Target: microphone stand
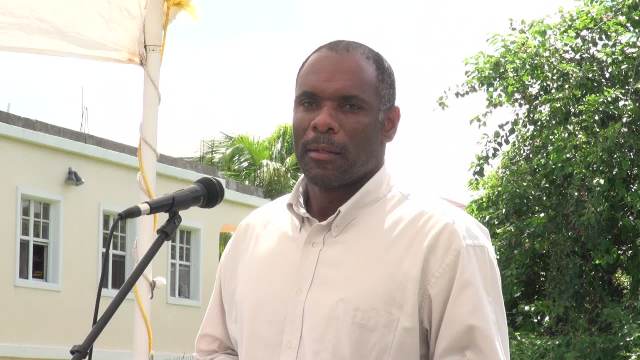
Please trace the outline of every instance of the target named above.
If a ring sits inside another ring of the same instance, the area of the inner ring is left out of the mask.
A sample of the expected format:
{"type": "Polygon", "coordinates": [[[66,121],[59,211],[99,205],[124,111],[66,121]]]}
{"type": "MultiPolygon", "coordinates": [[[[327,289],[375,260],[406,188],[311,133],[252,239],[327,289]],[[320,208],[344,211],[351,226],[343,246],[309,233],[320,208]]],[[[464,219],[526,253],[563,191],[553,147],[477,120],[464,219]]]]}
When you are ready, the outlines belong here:
{"type": "Polygon", "coordinates": [[[172,210],[169,214],[169,218],[157,231],[158,235],[142,258],[141,258],[129,277],[121,287],[107,308],[92,328],[82,344],[73,346],[70,351],[73,360],[85,359],[94,343],[106,326],[142,274],[164,243],[165,241],[169,241],[175,234],[182,220],[177,210],[172,210]]]}

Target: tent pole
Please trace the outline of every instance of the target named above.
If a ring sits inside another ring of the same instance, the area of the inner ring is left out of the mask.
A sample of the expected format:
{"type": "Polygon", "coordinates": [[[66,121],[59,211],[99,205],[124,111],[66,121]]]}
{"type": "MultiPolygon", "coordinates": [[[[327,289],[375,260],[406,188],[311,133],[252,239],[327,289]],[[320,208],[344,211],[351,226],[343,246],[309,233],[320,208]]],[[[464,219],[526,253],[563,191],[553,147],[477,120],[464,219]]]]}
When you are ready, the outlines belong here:
{"type": "MultiPolygon", "coordinates": [[[[159,80],[161,60],[162,29],[164,0],[148,0],[144,26],[144,33],[145,51],[143,101],[142,121],[140,129],[139,160],[143,165],[140,169],[145,175],[137,177],[144,187],[145,185],[144,177],[150,194],[155,194],[156,185],[157,145],[157,122],[160,99],[159,86],[159,80]]],[[[136,305],[134,315],[133,338],[133,360],[149,360],[147,330],[140,309],[136,305]]],[[[154,237],[153,216],[139,217],[138,224],[138,237],[135,252],[141,256],[147,251],[154,237]]],[[[150,285],[147,279],[152,279],[152,266],[150,265],[137,283],[137,287],[142,305],[150,321],[151,318],[150,296],[151,292],[150,285]]],[[[148,200],[147,194],[140,189],[140,201],[148,200]]]]}

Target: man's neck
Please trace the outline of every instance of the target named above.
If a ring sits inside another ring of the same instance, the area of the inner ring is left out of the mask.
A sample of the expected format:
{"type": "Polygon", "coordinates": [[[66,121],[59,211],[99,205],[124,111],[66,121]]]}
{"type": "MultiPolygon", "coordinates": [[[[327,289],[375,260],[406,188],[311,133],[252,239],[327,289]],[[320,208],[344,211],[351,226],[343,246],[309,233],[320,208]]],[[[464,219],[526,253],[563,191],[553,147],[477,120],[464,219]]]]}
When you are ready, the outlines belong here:
{"type": "Polygon", "coordinates": [[[304,205],[307,212],[313,217],[320,222],[324,221],[330,217],[345,203],[363,187],[375,174],[375,172],[370,176],[366,177],[356,182],[334,189],[327,189],[319,187],[309,182],[306,183],[304,194],[304,205]]]}

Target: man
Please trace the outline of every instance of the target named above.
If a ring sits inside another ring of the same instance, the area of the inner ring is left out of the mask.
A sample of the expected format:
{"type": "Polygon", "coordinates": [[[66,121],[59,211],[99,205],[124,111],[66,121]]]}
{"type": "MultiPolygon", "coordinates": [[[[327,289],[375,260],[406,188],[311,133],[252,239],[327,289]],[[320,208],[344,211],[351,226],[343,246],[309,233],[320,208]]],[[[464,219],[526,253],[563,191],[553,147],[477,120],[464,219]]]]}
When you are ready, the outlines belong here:
{"type": "Polygon", "coordinates": [[[416,202],[395,188],[384,165],[385,144],[394,138],[401,114],[395,103],[395,81],[391,68],[381,55],[364,45],[349,41],[335,41],[322,46],[312,53],[300,68],[296,82],[293,123],[295,150],[303,175],[291,193],[255,211],[240,224],[221,261],[212,297],[196,341],[196,354],[199,359],[283,360],[466,359],[509,359],[506,320],[496,259],[486,230],[462,211],[439,204],[426,205],[416,202]]]}

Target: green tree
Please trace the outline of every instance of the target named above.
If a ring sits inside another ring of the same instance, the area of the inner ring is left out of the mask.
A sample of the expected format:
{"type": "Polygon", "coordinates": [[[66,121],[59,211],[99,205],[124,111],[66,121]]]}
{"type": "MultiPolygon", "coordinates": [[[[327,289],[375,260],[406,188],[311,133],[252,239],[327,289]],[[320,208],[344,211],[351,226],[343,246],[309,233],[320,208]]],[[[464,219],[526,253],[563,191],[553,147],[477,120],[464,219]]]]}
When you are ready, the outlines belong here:
{"type": "Polygon", "coordinates": [[[225,176],[238,181],[261,188],[265,196],[269,198],[275,198],[290,191],[300,175],[300,171],[293,147],[293,134],[291,125],[279,125],[270,136],[264,139],[258,139],[245,135],[232,136],[224,133],[221,138],[204,141],[200,156],[200,161],[217,167],[225,176]]]}
{"type": "Polygon", "coordinates": [[[470,121],[485,129],[491,112],[501,106],[513,109],[512,117],[483,136],[483,149],[473,165],[472,187],[482,195],[469,205],[469,211],[490,229],[498,256],[511,335],[513,359],[636,359],[640,357],[640,123],[640,2],[636,0],[585,0],[573,10],[560,12],[556,20],[543,19],[529,22],[512,23],[509,32],[490,38],[491,51],[479,53],[466,60],[466,79],[456,90],[447,92],[438,102],[445,108],[450,94],[461,97],[480,92],[486,99],[486,109],[470,121]]]}

